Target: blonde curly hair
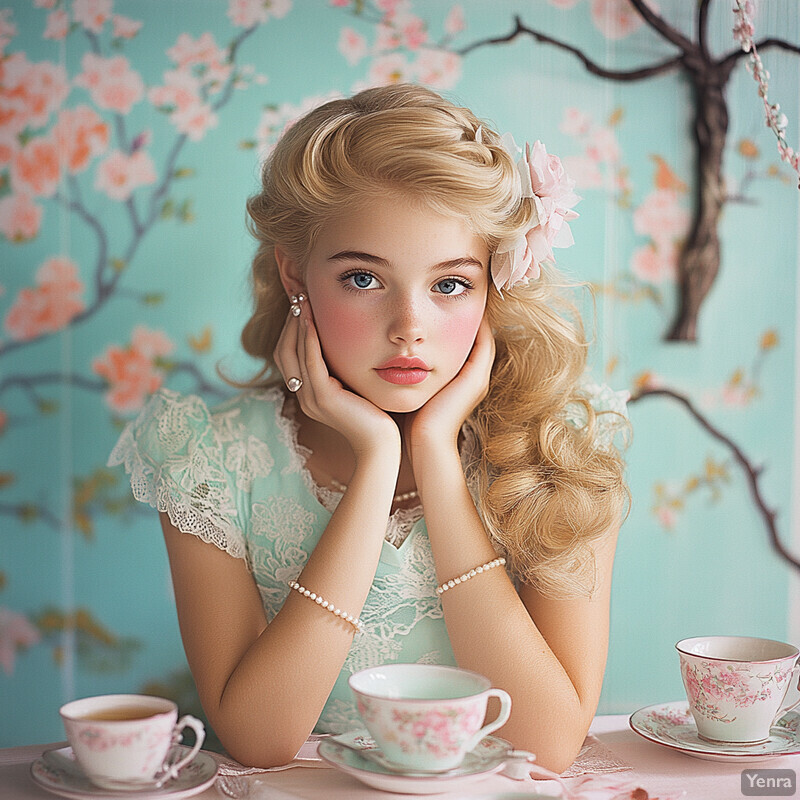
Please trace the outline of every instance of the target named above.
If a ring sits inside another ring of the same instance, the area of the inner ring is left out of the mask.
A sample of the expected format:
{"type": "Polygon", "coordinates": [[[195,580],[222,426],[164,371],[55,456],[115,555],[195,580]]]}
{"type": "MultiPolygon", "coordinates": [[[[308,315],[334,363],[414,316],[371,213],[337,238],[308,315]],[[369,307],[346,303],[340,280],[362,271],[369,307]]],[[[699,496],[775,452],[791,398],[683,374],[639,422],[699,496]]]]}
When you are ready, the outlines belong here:
{"type": "MultiPolygon", "coordinates": [[[[538,280],[499,294],[492,285],[487,299],[487,315],[495,334],[497,351],[489,392],[465,424],[474,442],[474,456],[467,471],[479,512],[496,544],[507,557],[513,576],[551,595],[589,594],[594,574],[590,543],[618,524],[628,495],[623,475],[625,466],[615,446],[597,447],[595,432],[598,417],[579,385],[586,368],[587,344],[579,315],[565,295],[566,283],[549,267],[538,280]],[[565,418],[569,405],[583,407],[586,424],[578,429],[565,418]]],[[[501,239],[528,229],[535,212],[531,200],[520,196],[516,166],[493,129],[466,109],[456,106],[430,90],[412,84],[368,89],[348,99],[334,100],[311,111],[288,129],[262,167],[262,190],[248,200],[249,227],[259,244],[252,265],[253,312],[240,336],[245,352],[263,361],[263,367],[249,382],[226,381],[240,388],[268,387],[281,381],[272,357],[289,308],[273,251],[277,243],[303,265],[321,229],[338,209],[390,190],[419,201],[436,212],[465,219],[493,252],[501,239]]]]}

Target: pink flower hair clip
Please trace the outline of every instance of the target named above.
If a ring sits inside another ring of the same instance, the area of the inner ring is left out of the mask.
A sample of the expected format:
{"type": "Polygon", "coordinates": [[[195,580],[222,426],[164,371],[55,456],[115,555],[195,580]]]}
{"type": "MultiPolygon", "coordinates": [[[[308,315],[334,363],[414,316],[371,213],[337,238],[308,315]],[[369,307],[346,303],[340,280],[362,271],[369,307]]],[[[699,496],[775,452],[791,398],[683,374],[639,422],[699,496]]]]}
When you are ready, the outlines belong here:
{"type": "Polygon", "coordinates": [[[581,198],[572,191],[576,183],[566,175],[561,161],[556,155],[548,154],[544,144],[537,140],[532,148],[526,143],[524,153],[516,144],[511,134],[505,134],[501,140],[502,145],[516,162],[520,180],[520,196],[534,199],[535,215],[532,227],[527,231],[500,241],[491,259],[491,276],[499,292],[540,276],[542,262],[555,263],[552,247],[570,247],[574,242],[568,223],[579,216],[572,208],[581,198]]]}

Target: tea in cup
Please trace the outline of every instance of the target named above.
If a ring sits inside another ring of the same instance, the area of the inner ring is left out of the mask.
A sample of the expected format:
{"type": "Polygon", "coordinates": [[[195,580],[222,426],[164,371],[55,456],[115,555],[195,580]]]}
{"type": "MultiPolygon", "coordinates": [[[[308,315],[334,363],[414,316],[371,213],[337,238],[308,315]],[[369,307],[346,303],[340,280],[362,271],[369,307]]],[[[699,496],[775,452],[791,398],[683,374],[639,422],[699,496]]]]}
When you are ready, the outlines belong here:
{"type": "Polygon", "coordinates": [[[61,707],[60,712],[67,736],[79,766],[91,782],[104,789],[125,790],[152,787],[176,776],[182,768],[194,759],[203,744],[206,732],[201,721],[189,715],[178,718],[177,705],[168,699],[144,695],[120,694],[91,697],[70,702],[61,707]],[[195,732],[196,740],[190,751],[175,764],[168,763],[170,751],[180,740],[183,729],[189,727],[195,732]]]}
{"type": "Polygon", "coordinates": [[[482,675],[455,667],[417,664],[391,664],[357,672],[350,677],[349,684],[355,695],[359,712],[367,728],[388,762],[402,770],[422,772],[443,772],[459,766],[467,753],[474,749],[485,736],[503,726],[510,716],[511,699],[507,692],[491,687],[490,681],[482,675]],[[493,722],[483,725],[489,697],[499,698],[501,705],[499,715],[493,722]]]}
{"type": "Polygon", "coordinates": [[[733,744],[752,744],[766,741],[770,735],[770,728],[783,714],[800,704],[800,698],[784,705],[788,689],[800,671],[797,661],[800,651],[792,645],[770,639],[736,636],[708,636],[683,639],[675,645],[679,653],[681,672],[689,704],[700,738],[714,743],[733,744]]]}

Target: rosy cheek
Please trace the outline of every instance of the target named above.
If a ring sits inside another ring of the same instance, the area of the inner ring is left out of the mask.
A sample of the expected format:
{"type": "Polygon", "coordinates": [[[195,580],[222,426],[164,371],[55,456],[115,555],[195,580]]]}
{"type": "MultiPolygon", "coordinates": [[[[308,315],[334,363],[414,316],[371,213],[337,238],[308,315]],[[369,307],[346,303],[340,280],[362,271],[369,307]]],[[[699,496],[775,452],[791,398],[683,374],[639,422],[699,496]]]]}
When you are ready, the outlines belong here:
{"type": "Polygon", "coordinates": [[[471,313],[449,318],[442,328],[443,340],[454,358],[457,357],[464,361],[470,353],[483,317],[483,309],[480,308],[471,313]]]}
{"type": "Polygon", "coordinates": [[[330,366],[335,368],[346,359],[352,360],[356,352],[364,345],[367,326],[363,313],[352,309],[346,304],[339,304],[323,301],[314,306],[314,319],[325,356],[330,366]]]}

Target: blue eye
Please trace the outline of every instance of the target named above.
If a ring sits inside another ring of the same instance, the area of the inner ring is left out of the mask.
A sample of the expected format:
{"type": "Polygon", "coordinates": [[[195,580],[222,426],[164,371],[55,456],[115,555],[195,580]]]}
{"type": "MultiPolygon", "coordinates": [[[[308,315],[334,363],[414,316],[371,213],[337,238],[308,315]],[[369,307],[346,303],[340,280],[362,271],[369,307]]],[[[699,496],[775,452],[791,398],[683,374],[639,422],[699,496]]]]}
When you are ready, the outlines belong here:
{"type": "Polygon", "coordinates": [[[451,278],[440,280],[436,285],[436,290],[440,293],[450,296],[457,296],[462,294],[470,288],[464,281],[451,278]]]}
{"type": "Polygon", "coordinates": [[[346,288],[358,290],[369,290],[378,288],[379,284],[375,276],[368,272],[358,271],[354,271],[341,276],[340,280],[346,288]]]}
{"type": "Polygon", "coordinates": [[[366,273],[360,273],[352,276],[354,284],[360,289],[364,289],[368,288],[373,278],[372,276],[366,273]]]}

